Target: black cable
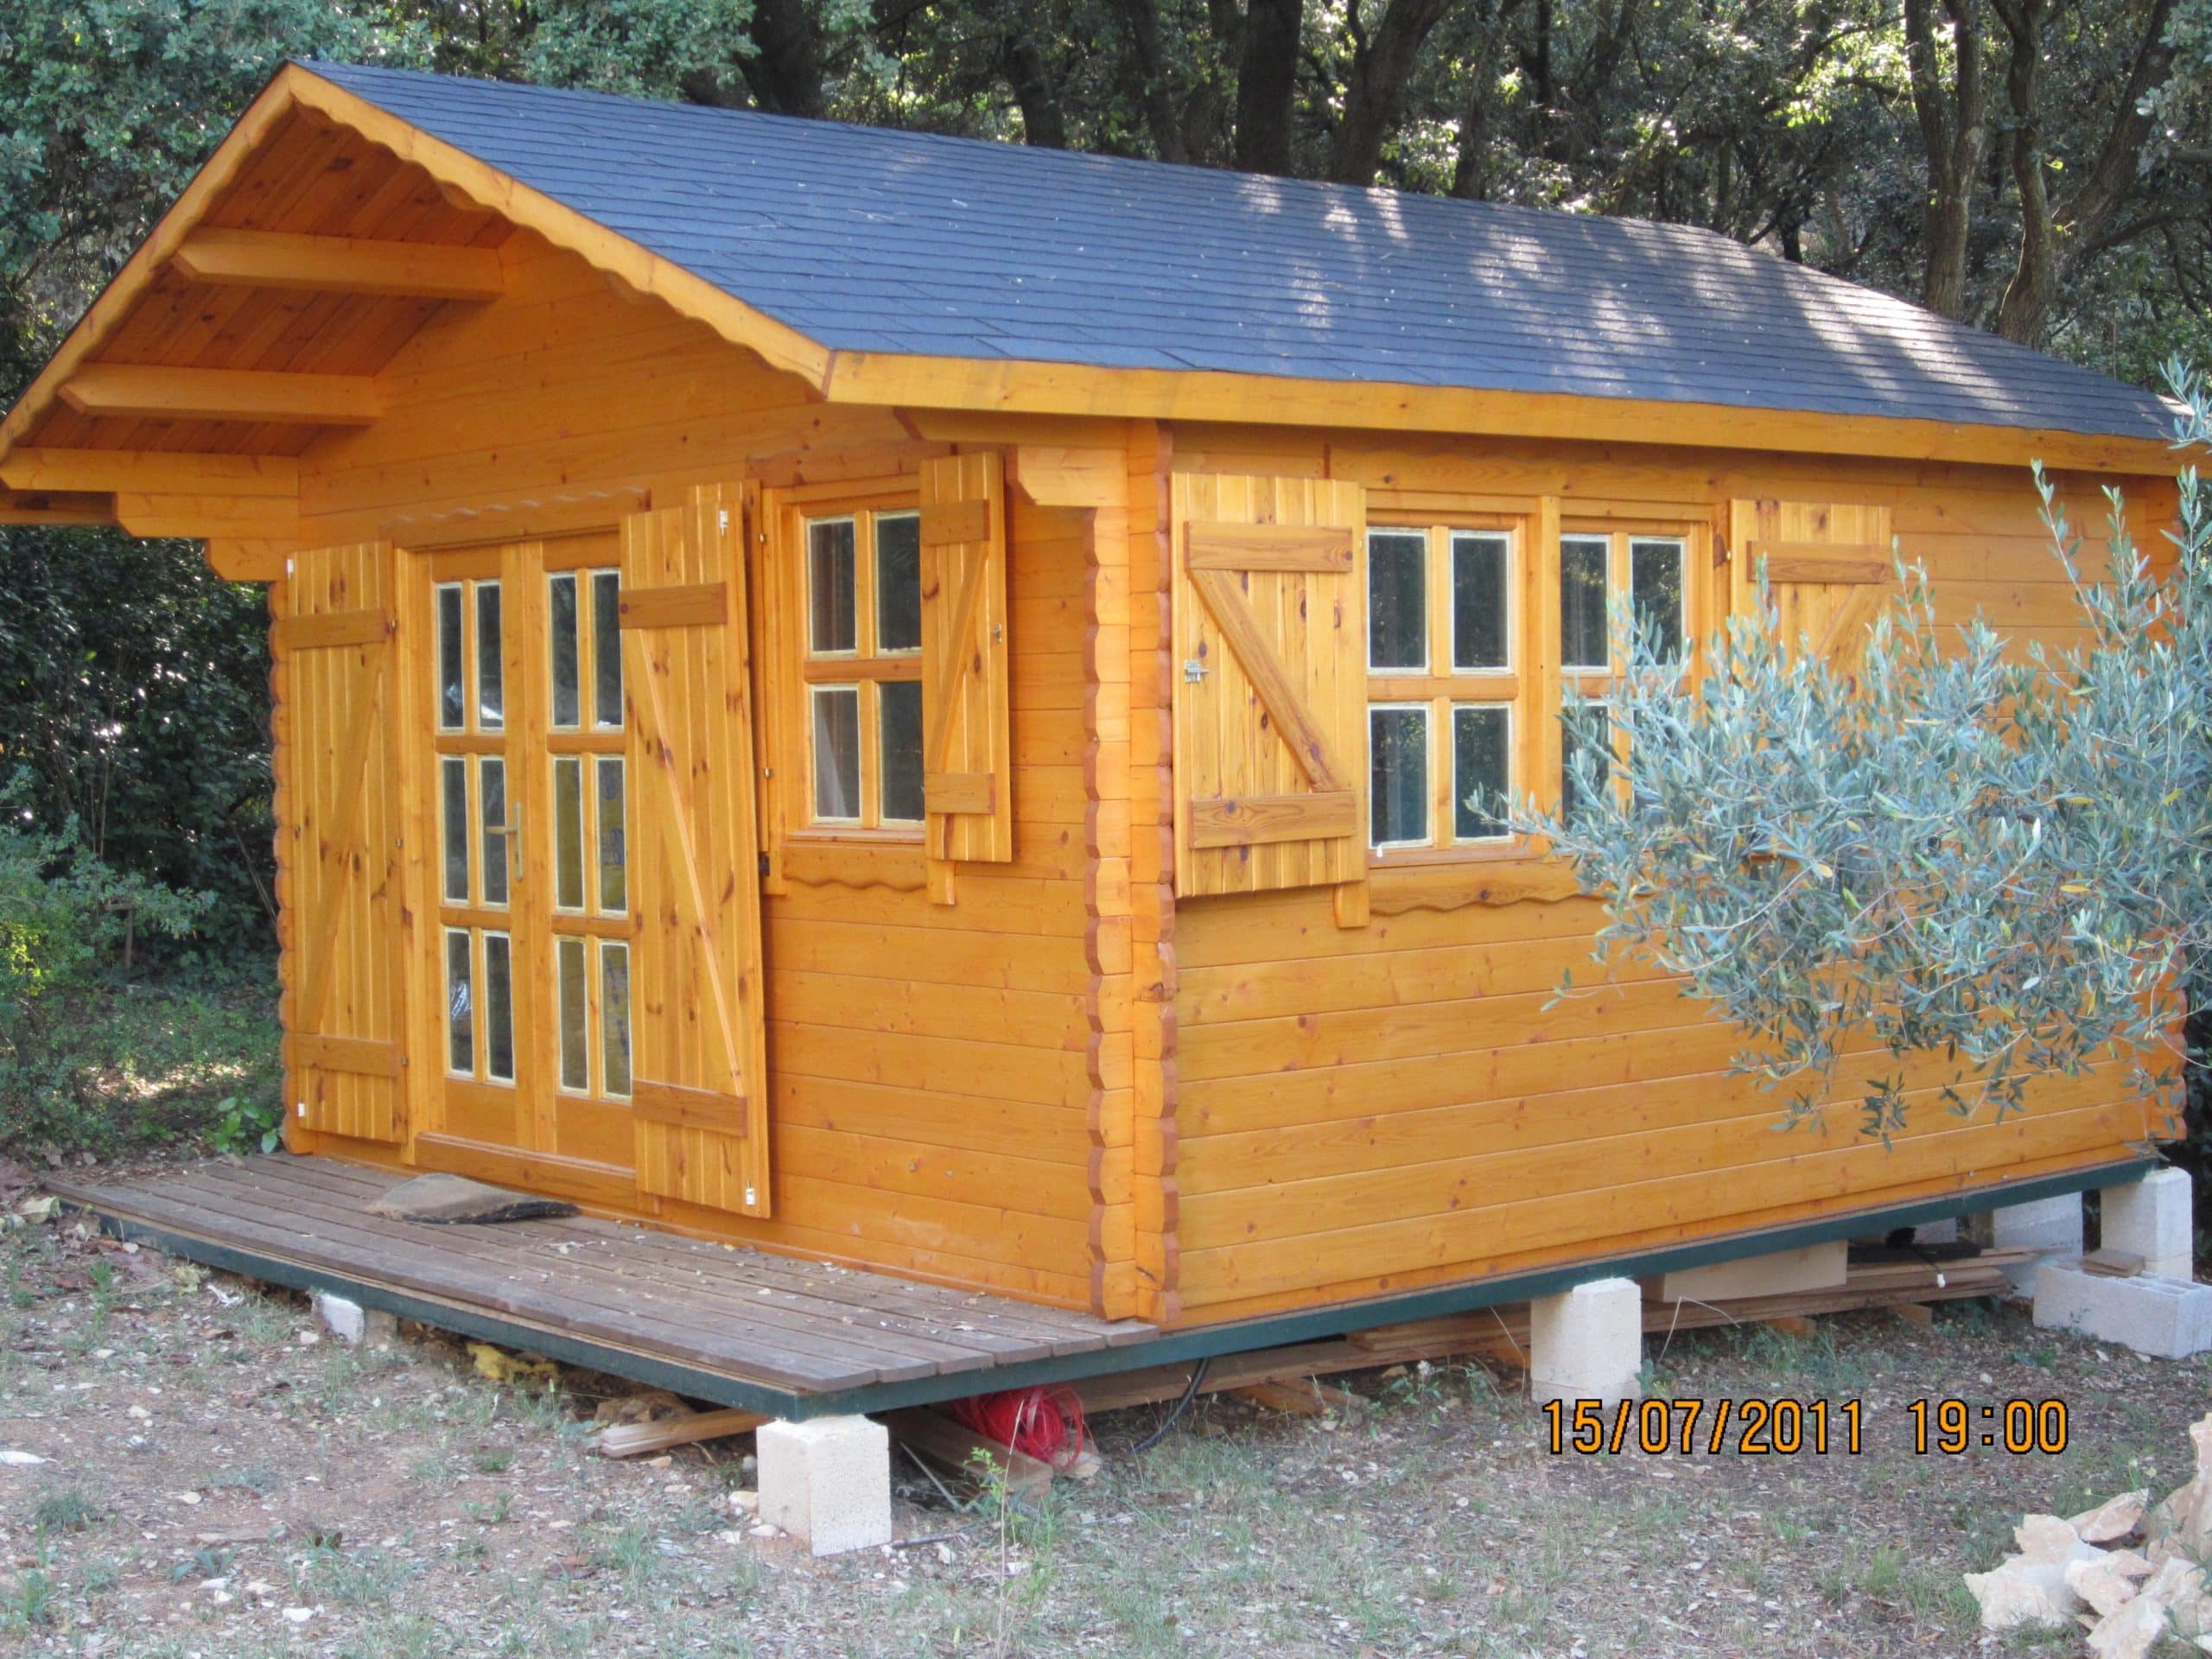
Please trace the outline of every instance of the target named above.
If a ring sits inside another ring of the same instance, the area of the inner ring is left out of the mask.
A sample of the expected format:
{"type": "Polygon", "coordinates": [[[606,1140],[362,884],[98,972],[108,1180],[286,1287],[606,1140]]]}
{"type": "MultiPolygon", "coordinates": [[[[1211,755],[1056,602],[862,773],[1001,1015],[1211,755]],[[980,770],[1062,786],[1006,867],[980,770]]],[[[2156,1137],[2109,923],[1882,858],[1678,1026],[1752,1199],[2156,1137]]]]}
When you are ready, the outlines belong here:
{"type": "Polygon", "coordinates": [[[1131,1455],[1141,1454],[1160,1442],[1181,1418],[1197,1395],[1208,1372],[1211,1357],[1198,1359],[1183,1393],[1166,1416],[1154,1431],[1133,1447],[1131,1455]]]}

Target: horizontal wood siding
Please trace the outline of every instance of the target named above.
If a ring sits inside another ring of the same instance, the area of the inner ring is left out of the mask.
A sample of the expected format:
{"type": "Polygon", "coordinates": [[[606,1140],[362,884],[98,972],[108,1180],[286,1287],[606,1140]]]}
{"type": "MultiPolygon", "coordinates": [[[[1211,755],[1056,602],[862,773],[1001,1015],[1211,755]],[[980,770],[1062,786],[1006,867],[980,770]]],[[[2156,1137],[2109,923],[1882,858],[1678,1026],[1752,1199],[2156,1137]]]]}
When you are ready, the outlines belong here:
{"type": "MultiPolygon", "coordinates": [[[[2113,1160],[2163,1124],[2116,1069],[2045,1084],[2025,1116],[1963,1124],[1923,1091],[1910,1131],[1888,1147],[1859,1138],[1853,1089],[1891,1069],[1885,1055],[1853,1055],[1837,1081],[1838,1104],[1825,1125],[1777,1134],[1784,1101],[1726,1070],[1738,1039],[1646,962],[1591,963],[1600,909],[1588,899],[1412,910],[1340,928],[1323,892],[1182,900],[1176,910],[1176,1291],[1185,1319],[1218,1319],[1617,1252],[2113,1160]],[[1591,991],[1553,1006],[1552,991],[1568,970],[1591,991]]],[[[2081,639],[2072,594],[2049,545],[2025,472],[1496,443],[1387,445],[1266,429],[1181,427],[1174,431],[1177,467],[1353,479],[1370,487],[1378,520],[1395,498],[1440,514],[1453,494],[1508,502],[1556,494],[1564,517],[1708,516],[1734,496],[1880,504],[1890,508],[1906,556],[1927,563],[1941,621],[1962,622],[1979,611],[2015,638],[2063,645],[2081,639]]],[[[2157,552],[2171,493],[2136,490],[2139,538],[2157,552]]],[[[2090,480],[2065,480],[2071,513],[2094,537],[2103,523],[2090,480]]]]}
{"type": "MultiPolygon", "coordinates": [[[[929,902],[919,846],[859,859],[813,849],[764,906],[772,1220],[639,1198],[622,1169],[422,1147],[423,1160],[569,1186],[601,1205],[716,1236],[1078,1306],[1092,1304],[1098,1193],[1128,1192],[1128,1145],[1093,1145],[1101,1071],[1127,1089],[1127,1039],[1099,1050],[1086,949],[1086,588],[1083,543],[1071,518],[1014,512],[1008,567],[1014,859],[958,868],[956,904],[929,902]]],[[[741,352],[657,305],[624,299],[582,264],[519,233],[502,251],[511,274],[505,298],[441,314],[378,378],[389,416],[365,433],[326,440],[302,460],[302,494],[311,544],[354,534],[450,540],[465,514],[490,530],[555,510],[582,524],[601,502],[610,525],[646,491],[655,506],[679,505],[692,486],[752,478],[778,487],[906,475],[951,446],[918,438],[889,411],[826,409],[741,352]]],[[[286,769],[324,740],[286,706],[286,769]]],[[[326,1141],[322,1149],[373,1158],[373,1147],[326,1141]]]]}

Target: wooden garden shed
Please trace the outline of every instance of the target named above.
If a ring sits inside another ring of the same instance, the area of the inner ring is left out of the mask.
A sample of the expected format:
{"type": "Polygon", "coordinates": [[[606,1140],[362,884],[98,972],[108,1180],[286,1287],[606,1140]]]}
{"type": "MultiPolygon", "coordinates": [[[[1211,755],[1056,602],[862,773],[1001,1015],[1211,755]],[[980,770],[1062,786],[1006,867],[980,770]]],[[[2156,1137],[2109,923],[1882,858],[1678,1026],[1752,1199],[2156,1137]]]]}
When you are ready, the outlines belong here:
{"type": "Polygon", "coordinates": [[[1833,1126],[1777,1135],[1779,1102],[1726,1071],[1735,1037],[1645,965],[1554,1007],[1600,918],[1563,869],[1467,804],[1478,786],[1557,797],[1565,688],[1603,690],[1609,594],[1692,643],[1745,601],[1752,561],[1768,559],[1788,621],[1843,652],[1888,589],[1891,538],[1931,571],[1939,612],[2056,643],[2076,623],[2026,473],[2039,457],[2075,492],[2119,480],[2152,523],[2172,510],[2167,409],[2148,394],[1700,231],[375,69],[295,64],[276,77],[0,426],[0,518],[203,538],[218,572],[269,586],[290,1150],[350,1164],[455,1171],[689,1234],[1159,1327],[1192,1327],[1705,1249],[2122,1179],[2175,1121],[2115,1071],[2052,1081],[2002,1125],[1925,1110],[1890,1147],[1833,1126]]]}

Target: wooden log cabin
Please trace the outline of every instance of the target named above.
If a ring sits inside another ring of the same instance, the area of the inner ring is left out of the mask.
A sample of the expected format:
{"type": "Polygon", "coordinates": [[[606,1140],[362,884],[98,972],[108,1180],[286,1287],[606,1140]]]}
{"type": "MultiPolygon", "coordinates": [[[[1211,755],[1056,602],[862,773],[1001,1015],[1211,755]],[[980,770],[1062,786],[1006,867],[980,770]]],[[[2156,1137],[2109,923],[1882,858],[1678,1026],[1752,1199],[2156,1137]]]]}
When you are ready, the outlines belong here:
{"type": "Polygon", "coordinates": [[[1484,789],[1557,798],[1565,688],[1603,690],[1609,594],[1694,643],[1747,600],[1752,560],[1768,558],[1787,623],[1844,651],[1888,589],[1891,540],[1929,569],[1947,620],[1984,612],[2018,640],[2071,639],[2075,607],[2037,521],[2029,461],[2056,467],[2070,495],[2118,481],[2152,522],[2172,509],[2167,410],[2152,396],[1700,231],[366,68],[295,64],[280,72],[0,425],[0,518],[204,539],[215,570],[269,593],[289,1151],[359,1165],[458,1172],[686,1233],[1171,1328],[1320,1309],[1345,1326],[1381,1299],[1712,1251],[2122,1179],[2175,1119],[2112,1071],[2054,1080],[2003,1124],[1924,1110],[1891,1147],[1859,1138],[1854,1117],[1777,1135],[1780,1103],[1727,1070],[1736,1036],[1644,963],[1554,1005],[1599,920],[1566,870],[1469,804],[1484,789]]]}

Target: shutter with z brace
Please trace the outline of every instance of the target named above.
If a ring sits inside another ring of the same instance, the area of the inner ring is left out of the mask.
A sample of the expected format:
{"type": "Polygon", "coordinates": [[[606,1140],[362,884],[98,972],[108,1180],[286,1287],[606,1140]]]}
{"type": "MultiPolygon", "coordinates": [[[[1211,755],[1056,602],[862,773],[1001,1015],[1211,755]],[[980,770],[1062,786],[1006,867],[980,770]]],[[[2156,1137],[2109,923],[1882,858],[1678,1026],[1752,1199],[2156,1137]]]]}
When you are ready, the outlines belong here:
{"type": "Polygon", "coordinates": [[[1173,480],[1177,892],[1188,896],[1365,882],[1364,490],[1357,484],[1308,479],[1179,474],[1173,480]]]}
{"type": "Polygon", "coordinates": [[[1783,643],[1794,646],[1801,637],[1846,671],[1855,667],[1869,627],[1894,589],[1891,512],[1887,506],[1739,499],[1730,503],[1730,607],[1735,614],[1751,614],[1756,607],[1757,571],[1761,558],[1765,560],[1783,643]]]}
{"type": "Polygon", "coordinates": [[[636,1169],[640,1191],[711,1208],[765,1217],[770,1211],[759,851],[753,783],[753,720],[741,551],[747,513],[741,488],[702,489],[689,505],[632,514],[623,521],[620,615],[630,711],[629,758],[638,794],[639,856],[632,862],[638,933],[632,995],[636,1169]]]}
{"type": "Polygon", "coordinates": [[[285,614],[272,626],[271,645],[283,710],[280,784],[285,942],[285,1050],[289,1126],[300,1130],[383,1142],[401,1141],[405,1130],[402,1061],[404,951],[397,695],[394,666],[397,557],[391,543],[378,542],[303,551],[294,556],[285,614]]]}

